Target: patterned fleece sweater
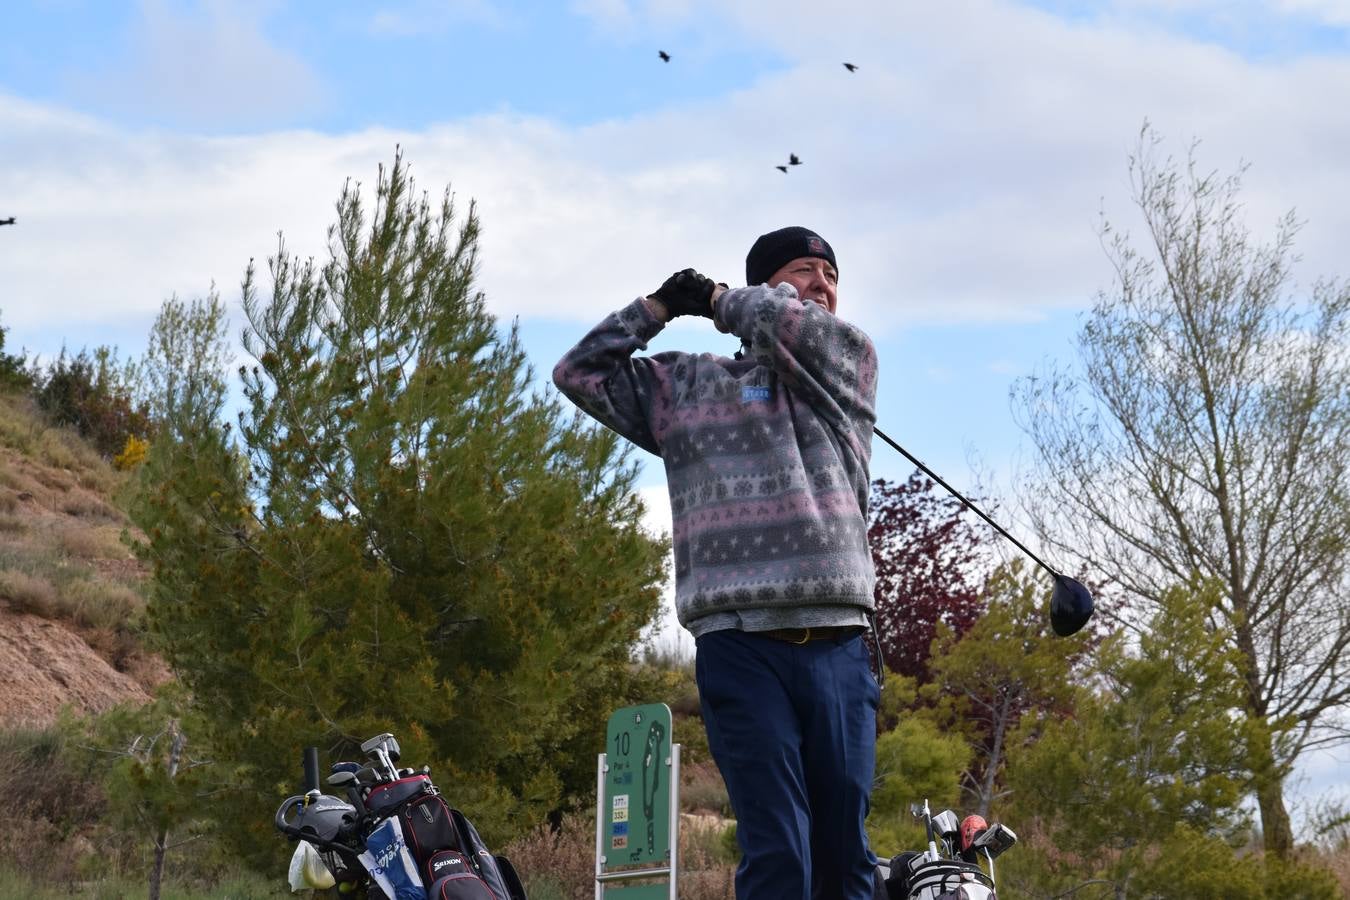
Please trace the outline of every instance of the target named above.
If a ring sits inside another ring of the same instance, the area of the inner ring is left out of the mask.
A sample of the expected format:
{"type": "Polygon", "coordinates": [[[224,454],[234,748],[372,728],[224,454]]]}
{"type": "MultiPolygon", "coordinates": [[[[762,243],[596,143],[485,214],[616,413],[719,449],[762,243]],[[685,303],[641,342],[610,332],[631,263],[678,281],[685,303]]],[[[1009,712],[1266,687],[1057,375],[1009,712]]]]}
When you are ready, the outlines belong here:
{"type": "Polygon", "coordinates": [[[677,618],[695,636],[725,628],[748,630],[864,624],[873,603],[874,571],[867,536],[870,455],[877,370],[875,349],[865,334],[813,302],[801,303],[790,284],[771,289],[762,285],[726,291],[714,306],[717,327],[740,337],[749,348],[745,359],[677,352],[635,357],[664,326],[641,298],[607,317],[559,361],[552,374],[557,387],[592,417],[664,460],[672,509],[677,618]]]}

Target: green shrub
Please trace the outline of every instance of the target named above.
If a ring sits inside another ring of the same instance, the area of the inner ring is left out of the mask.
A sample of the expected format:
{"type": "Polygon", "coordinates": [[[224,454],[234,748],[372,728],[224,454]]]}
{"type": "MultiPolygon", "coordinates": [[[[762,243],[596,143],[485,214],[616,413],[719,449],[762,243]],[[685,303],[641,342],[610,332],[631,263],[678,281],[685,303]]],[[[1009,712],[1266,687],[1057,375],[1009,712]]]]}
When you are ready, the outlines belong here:
{"type": "Polygon", "coordinates": [[[4,352],[5,338],[8,329],[0,327],[0,390],[26,389],[32,385],[32,375],[27,366],[26,354],[19,356],[15,356],[4,352]]]}
{"type": "Polygon", "coordinates": [[[84,349],[76,356],[68,356],[64,350],[42,375],[37,390],[38,404],[55,425],[73,427],[81,436],[90,441],[103,457],[110,459],[123,450],[129,437],[148,434],[150,427],[148,410],[134,401],[129,374],[118,368],[115,351],[104,346],[91,353],[84,349]]]}

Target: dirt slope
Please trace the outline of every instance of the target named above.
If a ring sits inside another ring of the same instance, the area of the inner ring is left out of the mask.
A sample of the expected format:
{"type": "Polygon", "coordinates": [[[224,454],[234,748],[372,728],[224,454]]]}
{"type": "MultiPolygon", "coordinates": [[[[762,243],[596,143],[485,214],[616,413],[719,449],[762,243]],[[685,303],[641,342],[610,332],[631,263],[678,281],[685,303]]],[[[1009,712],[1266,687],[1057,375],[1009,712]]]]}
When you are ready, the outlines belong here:
{"type": "Polygon", "coordinates": [[[123,701],[146,701],[154,686],[170,677],[165,665],[144,648],[141,629],[144,610],[143,587],[148,574],[121,538],[130,525],[114,499],[125,486],[127,475],[117,472],[70,431],[49,427],[27,399],[0,395],[0,726],[39,726],[51,723],[67,704],[80,712],[97,713],[123,701]]]}
{"type": "Polygon", "coordinates": [[[84,713],[99,713],[125,701],[147,702],[151,695],[131,675],[118,671],[65,623],[43,619],[31,614],[0,611],[0,725],[40,727],[50,724],[63,706],[69,705],[84,713]]]}

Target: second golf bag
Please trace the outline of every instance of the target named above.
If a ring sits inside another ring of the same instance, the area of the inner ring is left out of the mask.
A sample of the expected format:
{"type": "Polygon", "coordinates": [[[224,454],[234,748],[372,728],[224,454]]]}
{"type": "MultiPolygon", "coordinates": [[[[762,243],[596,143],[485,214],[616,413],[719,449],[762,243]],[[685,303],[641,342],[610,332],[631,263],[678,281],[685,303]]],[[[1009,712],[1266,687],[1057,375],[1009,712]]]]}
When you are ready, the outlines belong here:
{"type": "Polygon", "coordinates": [[[955,813],[947,809],[933,816],[926,800],[910,807],[913,815],[924,823],[928,844],[928,851],[908,851],[897,855],[877,867],[887,900],[995,900],[994,860],[1017,842],[1015,832],[1000,823],[989,824],[981,816],[973,815],[958,823],[955,813]],[[980,862],[988,863],[988,875],[981,869],[980,862]]]}

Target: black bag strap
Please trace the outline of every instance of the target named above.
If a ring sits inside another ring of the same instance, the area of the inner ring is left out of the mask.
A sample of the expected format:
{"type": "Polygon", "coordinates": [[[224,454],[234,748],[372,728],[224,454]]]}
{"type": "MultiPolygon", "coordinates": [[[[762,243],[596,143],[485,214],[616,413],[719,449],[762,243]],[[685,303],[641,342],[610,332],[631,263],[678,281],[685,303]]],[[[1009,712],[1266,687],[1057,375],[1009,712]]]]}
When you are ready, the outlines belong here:
{"type": "Polygon", "coordinates": [[[528,900],[523,884],[514,866],[509,859],[498,854],[495,858],[509,894],[510,900],[528,900]]]}
{"type": "Polygon", "coordinates": [[[461,811],[452,808],[450,812],[457,832],[462,843],[462,850],[474,866],[479,876],[488,886],[498,900],[513,900],[505,881],[497,860],[487,847],[473,825],[461,811]]]}

